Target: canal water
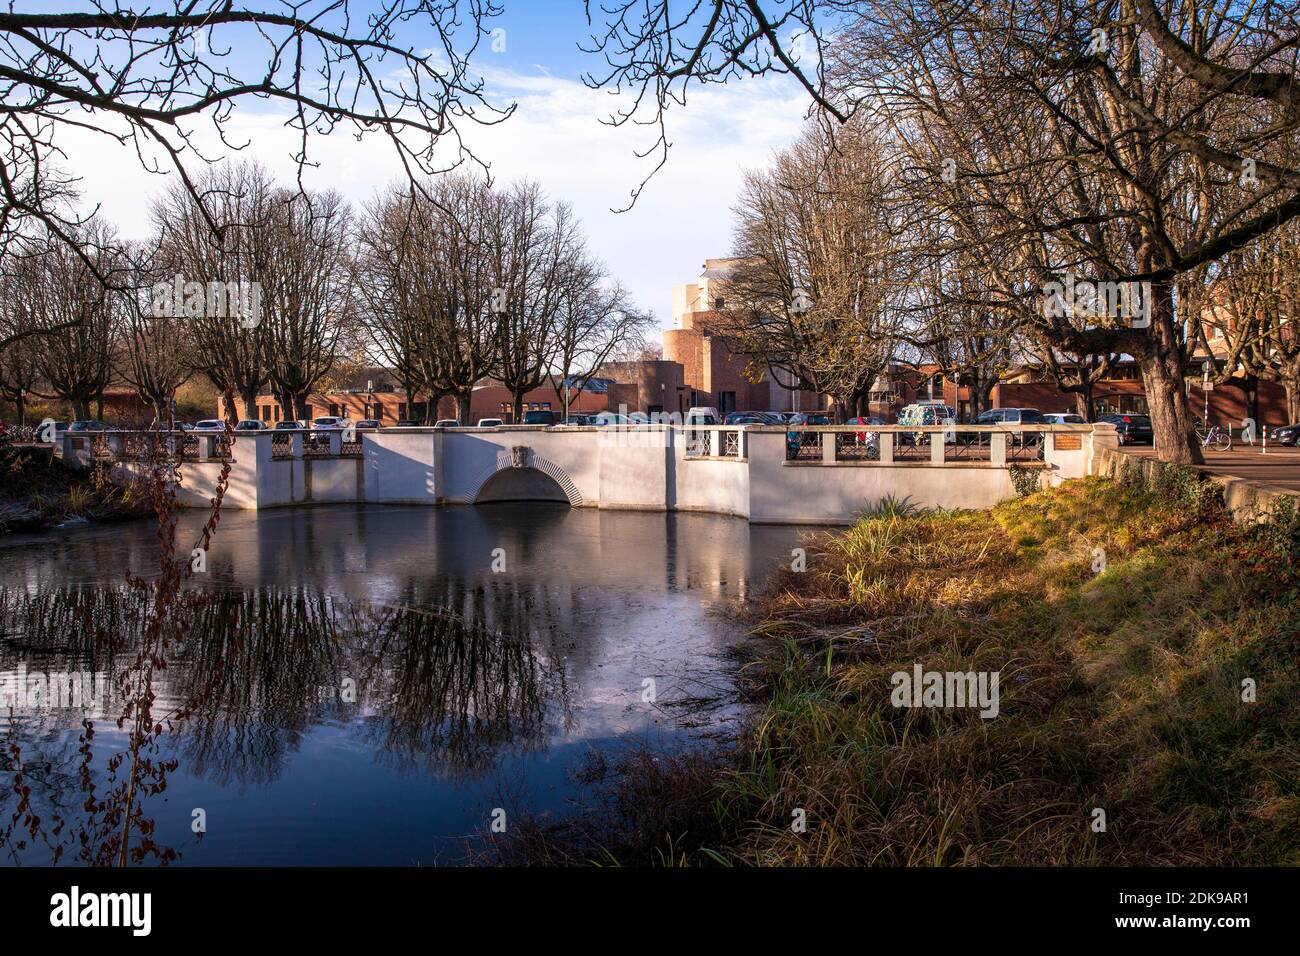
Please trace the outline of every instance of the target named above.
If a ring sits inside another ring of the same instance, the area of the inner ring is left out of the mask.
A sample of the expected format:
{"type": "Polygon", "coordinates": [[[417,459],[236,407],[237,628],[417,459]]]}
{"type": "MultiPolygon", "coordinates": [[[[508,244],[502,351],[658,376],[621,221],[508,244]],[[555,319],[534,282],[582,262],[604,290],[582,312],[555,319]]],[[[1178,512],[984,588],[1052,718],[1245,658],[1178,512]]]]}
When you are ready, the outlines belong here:
{"type": "MultiPolygon", "coordinates": [[[[746,639],[738,609],[809,532],[713,515],[609,512],[535,502],[469,507],[329,507],[224,513],[202,570],[189,581],[181,631],[153,681],[155,718],[173,715],[153,760],[176,765],[141,805],[158,845],[176,850],[180,865],[435,865],[461,862],[486,832],[523,816],[564,815],[587,796],[582,769],[638,746],[666,751],[734,732],[739,715],[732,650],[746,639]]],[[[127,575],[157,575],[156,524],[144,521],[0,538],[0,779],[0,820],[9,820],[15,799],[10,786],[19,761],[35,809],[48,821],[59,817],[86,826],[79,742],[85,717],[95,722],[89,767],[101,797],[111,789],[110,761],[127,746],[115,723],[126,697],[114,685],[138,649],[142,592],[127,585],[127,575]]],[[[40,838],[19,849],[16,831],[0,847],[2,863],[49,863],[51,852],[40,838]]],[[[187,554],[205,515],[182,514],[177,539],[187,554]]]]}

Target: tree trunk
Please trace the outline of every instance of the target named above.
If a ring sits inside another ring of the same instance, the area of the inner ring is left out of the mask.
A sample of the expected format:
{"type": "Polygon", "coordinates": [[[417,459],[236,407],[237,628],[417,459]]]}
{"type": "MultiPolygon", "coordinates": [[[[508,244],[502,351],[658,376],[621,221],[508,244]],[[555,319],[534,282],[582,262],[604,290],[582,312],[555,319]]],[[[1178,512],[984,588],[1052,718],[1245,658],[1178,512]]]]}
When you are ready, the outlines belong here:
{"type": "Polygon", "coordinates": [[[1091,423],[1093,417],[1092,404],[1093,385],[1090,374],[1087,379],[1081,386],[1080,390],[1074,393],[1074,398],[1076,413],[1091,423]]]}
{"type": "Polygon", "coordinates": [[[1177,346],[1170,284],[1158,283],[1153,291],[1150,338],[1145,354],[1138,358],[1154,433],[1154,446],[1157,457],[1163,461],[1187,465],[1200,464],[1204,461],[1194,430],[1194,421],[1185,387],[1181,351],[1177,346]]]}
{"type": "Polygon", "coordinates": [[[18,419],[18,423],[21,427],[26,425],[26,405],[24,393],[19,393],[14,401],[15,407],[15,412],[18,419]]]}
{"type": "Polygon", "coordinates": [[[1285,390],[1287,409],[1287,425],[1300,423],[1300,375],[1285,379],[1283,385],[1285,390]]]}
{"type": "Polygon", "coordinates": [[[513,423],[518,424],[522,422],[523,412],[523,393],[515,393],[512,395],[513,403],[512,409],[513,413],[513,423]]]}
{"type": "MultiPolygon", "coordinates": [[[[243,404],[243,418],[250,418],[248,419],[260,418],[260,415],[256,412],[257,398],[257,390],[246,390],[241,390],[240,396],[240,400],[243,404]]],[[[235,411],[232,424],[237,424],[241,417],[236,409],[235,411]]]]}
{"type": "Polygon", "coordinates": [[[471,395],[468,393],[456,395],[457,409],[457,419],[461,424],[466,426],[472,424],[470,421],[470,403],[471,395]]]}

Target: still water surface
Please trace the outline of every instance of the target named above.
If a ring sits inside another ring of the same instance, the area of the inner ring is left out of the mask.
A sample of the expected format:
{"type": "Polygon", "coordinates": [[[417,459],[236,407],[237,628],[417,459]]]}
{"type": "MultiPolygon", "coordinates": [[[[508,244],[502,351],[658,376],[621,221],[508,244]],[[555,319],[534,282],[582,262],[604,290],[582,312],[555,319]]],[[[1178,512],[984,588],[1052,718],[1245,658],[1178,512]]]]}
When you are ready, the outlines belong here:
{"type": "MultiPolygon", "coordinates": [[[[157,680],[158,711],[201,698],[192,715],[163,737],[164,756],[179,761],[166,789],[146,803],[160,843],[178,850],[181,865],[432,865],[463,860],[468,842],[488,828],[494,811],[563,814],[584,791],[573,775],[594,752],[611,757],[630,745],[675,748],[703,735],[732,733],[739,713],[728,650],[746,638],[736,611],[808,532],[718,516],[596,511],[533,503],[451,508],[324,508],[225,513],[196,587],[211,594],[157,680]],[[190,830],[195,808],[206,814],[207,833],[200,842],[190,830]]],[[[100,688],[128,660],[127,649],[107,650],[79,620],[128,630],[130,595],[124,575],[157,573],[155,525],[141,522],[0,540],[0,584],[8,611],[0,620],[0,680],[63,672],[97,673],[100,688]]],[[[38,800],[74,813],[80,709],[19,707],[12,723],[38,800]]],[[[96,719],[96,767],[125,747],[110,690],[96,719]]],[[[203,516],[187,513],[179,537],[188,547],[203,516]]],[[[45,864],[49,855],[28,851],[22,861],[45,864]]]]}

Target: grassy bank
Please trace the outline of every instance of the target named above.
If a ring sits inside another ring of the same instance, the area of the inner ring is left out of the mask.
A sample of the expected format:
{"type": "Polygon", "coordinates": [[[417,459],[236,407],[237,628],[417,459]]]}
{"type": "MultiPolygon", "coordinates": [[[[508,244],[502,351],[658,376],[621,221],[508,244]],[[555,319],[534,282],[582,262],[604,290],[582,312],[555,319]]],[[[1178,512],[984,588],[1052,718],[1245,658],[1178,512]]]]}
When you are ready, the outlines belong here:
{"type": "Polygon", "coordinates": [[[806,573],[785,572],[757,608],[763,655],[744,669],[759,704],[737,747],[669,759],[640,754],[604,777],[601,806],[563,825],[527,825],[495,847],[499,859],[518,862],[829,864],[1300,864],[1300,524],[1292,511],[1259,528],[1232,524],[1216,502],[1214,487],[1175,469],[1156,488],[1092,478],[1004,503],[988,512],[915,514],[891,507],[846,531],[817,540],[806,573]],[[918,665],[929,671],[988,671],[1000,674],[998,717],[984,720],[975,709],[896,707],[891,702],[891,675],[918,665]],[[1246,678],[1255,681],[1256,702],[1241,700],[1246,678]],[[804,833],[791,828],[800,809],[807,817],[804,833]],[[1095,829],[1096,808],[1105,811],[1105,832],[1095,829]]]}
{"type": "Polygon", "coordinates": [[[0,450],[0,534],[38,530],[76,519],[94,521],[117,520],[152,514],[153,508],[146,494],[111,484],[98,470],[80,471],[67,468],[44,448],[17,447],[0,450]]]}

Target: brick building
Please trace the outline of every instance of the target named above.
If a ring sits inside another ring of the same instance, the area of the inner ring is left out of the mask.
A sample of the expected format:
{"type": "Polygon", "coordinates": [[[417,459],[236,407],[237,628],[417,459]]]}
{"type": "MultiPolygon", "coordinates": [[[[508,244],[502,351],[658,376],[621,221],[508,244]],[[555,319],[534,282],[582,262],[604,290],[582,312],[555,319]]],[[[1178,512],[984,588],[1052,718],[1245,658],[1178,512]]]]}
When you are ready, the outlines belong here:
{"type": "Polygon", "coordinates": [[[728,297],[728,279],[736,263],[735,259],[707,259],[702,272],[696,282],[675,287],[673,291],[673,327],[662,332],[664,361],[677,364],[682,370],[676,401],[672,402],[667,388],[661,393],[666,397],[665,410],[684,413],[690,406],[714,406],[723,414],[733,411],[810,411],[825,408],[825,403],[820,396],[805,390],[794,390],[764,370],[749,371],[747,358],[731,352],[713,330],[728,310],[737,304],[728,297]]]}

